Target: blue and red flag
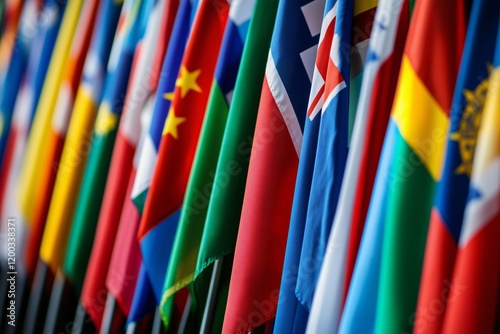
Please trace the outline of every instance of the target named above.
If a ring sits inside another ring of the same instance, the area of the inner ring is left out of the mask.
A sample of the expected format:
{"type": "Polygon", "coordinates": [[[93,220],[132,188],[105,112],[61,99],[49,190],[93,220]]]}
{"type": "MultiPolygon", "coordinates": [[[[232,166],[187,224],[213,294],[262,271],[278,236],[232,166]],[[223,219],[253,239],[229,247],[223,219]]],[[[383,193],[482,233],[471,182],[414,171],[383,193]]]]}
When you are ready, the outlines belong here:
{"type": "MultiPolygon", "coordinates": [[[[415,333],[434,333],[441,332],[446,312],[434,313],[433,308],[436,300],[440,301],[444,290],[449,289],[461,234],[465,208],[468,200],[469,186],[473,166],[476,144],[490,84],[489,76],[492,69],[500,8],[500,2],[493,0],[474,1],[470,18],[462,60],[454,95],[450,117],[451,123],[447,143],[447,147],[443,173],[438,188],[431,216],[427,241],[414,329],[415,333]]],[[[443,309],[448,304],[443,302],[443,309]]]]}
{"type": "Polygon", "coordinates": [[[303,130],[320,33],[325,0],[294,0],[280,2],[268,59],[254,136],[232,274],[224,323],[223,332],[241,333],[250,331],[275,317],[292,205],[298,162],[302,144],[303,130]]]}

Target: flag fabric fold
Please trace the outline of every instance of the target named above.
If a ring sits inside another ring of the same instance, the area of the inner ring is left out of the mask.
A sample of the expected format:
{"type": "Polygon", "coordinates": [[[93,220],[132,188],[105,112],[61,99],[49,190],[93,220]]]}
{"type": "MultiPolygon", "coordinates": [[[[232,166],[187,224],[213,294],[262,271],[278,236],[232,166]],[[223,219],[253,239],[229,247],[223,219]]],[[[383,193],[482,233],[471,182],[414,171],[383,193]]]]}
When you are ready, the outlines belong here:
{"type": "Polygon", "coordinates": [[[278,301],[279,289],[292,203],[293,192],[302,140],[302,131],[314,67],[325,1],[282,1],[279,5],[267,64],[253,140],[245,192],[235,252],[227,305],[223,328],[223,333],[240,333],[247,332],[274,318],[278,301]]]}
{"type": "MultiPolygon", "coordinates": [[[[500,263],[500,143],[500,116],[499,112],[500,82],[500,25],[497,30],[495,54],[493,60],[493,70],[490,76],[487,95],[482,115],[473,164],[466,207],[458,246],[458,250],[451,282],[448,292],[448,300],[442,333],[471,332],[485,333],[498,331],[500,263]]],[[[495,4],[491,14],[498,13],[498,4],[495,4]]]]}
{"type": "MultiPolygon", "coordinates": [[[[396,80],[402,55],[403,48],[394,49],[399,35],[405,38],[408,24],[407,16],[408,10],[408,2],[380,1],[378,5],[368,50],[363,79],[349,154],[346,165],[346,171],[339,197],[339,208],[336,212],[317,286],[308,327],[308,332],[319,332],[325,328],[333,328],[338,331],[343,308],[346,288],[349,284],[350,275],[347,268],[349,236],[352,230],[351,223],[356,183],[362,174],[360,167],[365,141],[367,128],[371,128],[376,124],[368,124],[370,116],[377,110],[377,117],[388,119],[395,89],[395,85],[382,89],[381,81],[385,79],[384,83],[396,80]],[[324,319],[328,313],[328,320],[324,319]]],[[[386,131],[383,123],[378,130],[378,137],[386,131]]]]}
{"type": "MultiPolygon", "coordinates": [[[[215,169],[225,124],[230,105],[245,40],[249,21],[253,11],[254,1],[248,1],[234,0],[231,5],[222,43],[220,50],[210,95],[206,109],[206,113],[186,191],[185,198],[166,278],[164,290],[168,292],[171,296],[184,287],[192,283],[195,275],[196,264],[205,221],[206,207],[208,203],[202,208],[205,214],[202,214],[194,205],[199,205],[200,196],[210,196],[204,187],[211,181],[208,173],[213,172],[210,168],[215,169]]],[[[198,304],[196,295],[192,295],[193,303],[198,304]]],[[[196,305],[202,309],[203,305],[196,305]]]]}
{"type": "Polygon", "coordinates": [[[387,203],[386,224],[384,231],[376,320],[376,333],[382,333],[412,330],[428,226],[436,183],[440,181],[447,133],[449,125],[449,114],[463,47],[466,23],[465,6],[462,1],[441,1],[433,3],[425,1],[420,1],[416,3],[414,16],[410,28],[402,62],[399,81],[391,118],[397,127],[394,154],[391,162],[396,165],[396,180],[390,190],[387,203]],[[431,47],[436,53],[432,56],[424,50],[431,47]],[[386,316],[391,311],[391,317],[386,316]]]}
{"type": "Polygon", "coordinates": [[[452,289],[448,292],[452,295],[459,292],[450,287],[460,236],[466,203],[468,197],[470,176],[473,168],[474,151],[489,85],[489,77],[494,56],[500,7],[499,2],[486,0],[474,2],[468,27],[461,66],[457,80],[450,117],[451,122],[447,140],[447,147],[442,177],[437,189],[430,220],[416,314],[414,332],[419,333],[436,333],[441,332],[445,316],[448,299],[443,300],[443,290],[452,289]],[[436,303],[444,310],[435,314],[436,303]]]}

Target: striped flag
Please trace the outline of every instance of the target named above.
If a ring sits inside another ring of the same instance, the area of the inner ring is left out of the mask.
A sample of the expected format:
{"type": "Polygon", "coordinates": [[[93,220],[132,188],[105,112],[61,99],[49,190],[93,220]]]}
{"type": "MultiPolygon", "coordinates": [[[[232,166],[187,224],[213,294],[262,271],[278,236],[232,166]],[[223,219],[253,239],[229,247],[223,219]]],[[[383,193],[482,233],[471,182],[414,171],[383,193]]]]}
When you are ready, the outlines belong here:
{"type": "Polygon", "coordinates": [[[321,0],[295,0],[280,2],[269,53],[256,124],[237,241],[223,331],[240,333],[247,332],[274,318],[278,299],[279,289],[292,203],[293,192],[302,140],[302,131],[313,73],[325,2],[321,0]]]}
{"type": "MultiPolygon", "coordinates": [[[[369,128],[369,115],[377,111],[377,116],[388,118],[394,95],[395,87],[382,86],[389,80],[397,80],[398,70],[404,48],[395,43],[404,44],[408,25],[408,1],[403,1],[383,0],[379,2],[369,46],[367,59],[364,75],[349,154],[346,165],[346,170],[339,198],[338,208],[328,242],[308,325],[308,331],[317,332],[327,328],[338,330],[340,322],[344,300],[345,286],[349,284],[346,264],[348,257],[348,245],[356,183],[361,174],[360,168],[367,128],[369,128]],[[390,103],[381,104],[389,99],[390,103]],[[385,109],[379,108],[386,105],[385,109]]],[[[384,126],[378,132],[385,133],[384,126]]]]}
{"type": "Polygon", "coordinates": [[[137,237],[137,233],[140,221],[140,215],[130,196],[137,169],[138,158],[151,121],[154,104],[154,98],[149,98],[140,116],[140,138],[137,145],[137,149],[134,156],[132,169],[130,173],[127,187],[125,200],[120,217],[119,226],[116,232],[116,237],[109,263],[109,267],[106,278],[106,287],[109,291],[116,299],[122,313],[128,318],[129,315],[142,261],[137,237]]]}
{"type": "Polygon", "coordinates": [[[33,247],[40,246],[53,188],[57,173],[57,165],[60,159],[66,135],[67,128],[73,107],[74,100],[83,71],[83,67],[91,39],[98,7],[98,1],[86,1],[82,9],[73,39],[65,70],[59,88],[55,89],[54,93],[58,95],[54,105],[54,109],[50,126],[45,138],[44,154],[41,161],[37,161],[38,175],[41,181],[38,181],[38,187],[33,190],[38,192],[35,198],[34,209],[31,224],[33,227],[33,234],[29,239],[33,243],[31,255],[31,266],[36,267],[36,259],[32,257],[39,252],[33,247]]]}
{"type": "Polygon", "coordinates": [[[348,196],[355,196],[352,209],[347,210],[348,217],[352,220],[350,231],[346,268],[346,278],[345,293],[349,284],[355,264],[371,197],[379,160],[391,111],[398,79],[402,55],[407,35],[411,12],[414,6],[415,0],[404,0],[407,4],[401,9],[401,4],[397,5],[395,12],[399,14],[396,38],[393,45],[393,56],[386,60],[379,75],[380,79],[376,79],[376,88],[371,94],[370,109],[362,145],[363,150],[360,157],[358,178],[354,184],[356,188],[352,190],[353,194],[348,196]],[[381,80],[387,83],[387,93],[381,94],[377,92],[386,90],[381,85],[381,80]]]}
{"type": "Polygon", "coordinates": [[[162,58],[165,48],[166,37],[161,30],[161,24],[164,13],[166,3],[162,0],[157,2],[151,12],[144,9],[141,15],[152,15],[143,40],[135,52],[133,67],[123,110],[124,115],[118,130],[116,142],[113,144],[112,134],[102,135],[96,139],[94,149],[90,152],[89,163],[84,175],[84,182],[90,181],[90,185],[84,185],[79,197],[70,236],[70,241],[65,261],[65,269],[82,286],[91,252],[97,252],[100,260],[98,267],[100,285],[103,290],[105,286],[106,271],[108,267],[125,198],[135,150],[141,131],[140,124],[141,113],[149,97],[156,87],[161,58],[154,64],[156,54],[159,52],[162,58]],[[99,226],[99,243],[94,241],[95,227],[99,226]],[[97,199],[102,197],[104,192],[104,197],[102,203],[97,199]],[[110,165],[109,172],[104,171],[110,165]]]}
{"type": "MultiPolygon", "coordinates": [[[[193,282],[198,254],[203,231],[208,203],[203,207],[204,215],[195,207],[201,199],[200,195],[205,185],[211,181],[209,174],[215,169],[233,92],[250,19],[253,11],[254,0],[234,0],[231,5],[222,43],[216,67],[209,99],[207,106],[205,118],[186,191],[183,207],[164,285],[163,299],[172,299],[167,302],[172,304],[175,293],[193,282]]],[[[199,305],[199,309],[203,311],[203,305],[199,305]]]]}
{"type": "MultiPolygon", "coordinates": [[[[192,17],[197,7],[197,3],[190,0],[181,0],[167,51],[162,68],[162,74],[156,95],[156,100],[149,132],[145,139],[139,160],[138,168],[131,195],[133,201],[141,214],[156,164],[158,150],[162,137],[163,128],[171,102],[172,95],[190,30],[192,17]]],[[[163,285],[177,226],[175,220],[173,224],[164,223],[158,226],[158,232],[146,234],[140,241],[140,245],[144,270],[149,278],[142,281],[146,284],[151,284],[158,305],[160,303],[163,285]]]]}
{"type": "MultiPolygon", "coordinates": [[[[258,0],[255,5],[246,40],[231,102],[223,136],[221,140],[218,160],[211,171],[207,171],[207,177],[211,177],[206,182],[213,181],[213,188],[208,209],[206,213],[206,220],[197,260],[195,276],[195,292],[205,296],[210,278],[215,267],[211,265],[220,258],[222,262],[218,287],[218,293],[215,318],[212,331],[220,333],[224,315],[234,253],[248,168],[249,156],[251,149],[251,137],[254,131],[267,58],[267,54],[261,50],[269,50],[278,5],[278,1],[258,0]]],[[[207,183],[202,183],[199,189],[205,192],[207,183]]],[[[205,154],[209,155],[210,149],[205,154]]]]}
{"type": "MultiPolygon", "coordinates": [[[[450,117],[451,121],[447,144],[446,156],[442,177],[437,190],[430,222],[416,314],[414,331],[418,333],[441,333],[447,303],[455,293],[458,297],[459,291],[454,291],[450,286],[460,235],[469,188],[469,183],[473,165],[475,145],[489,85],[489,74],[494,55],[500,9],[499,1],[483,0],[474,2],[468,27],[461,66],[458,77],[450,117]],[[443,293],[450,289],[448,299],[443,299],[443,293]],[[443,308],[440,313],[435,310],[443,308]]],[[[474,332],[487,332],[476,328],[474,332]]],[[[465,326],[459,329],[465,331],[465,326]]]]}
{"type": "Polygon", "coordinates": [[[22,13],[17,31],[13,40],[8,42],[13,43],[9,62],[4,79],[3,89],[0,98],[0,165],[2,168],[7,141],[10,131],[13,112],[16,101],[21,84],[24,78],[28,63],[29,54],[36,35],[37,27],[32,28],[33,22],[37,23],[41,7],[37,0],[27,0],[23,7],[22,13]]]}
{"type": "MultiPolygon", "coordinates": [[[[500,100],[500,25],[497,30],[495,55],[493,61],[494,68],[489,80],[486,100],[484,107],[474,158],[467,202],[459,242],[457,255],[451,283],[448,292],[448,301],[442,333],[490,333],[498,331],[500,264],[500,118],[499,110],[500,100]]],[[[498,4],[494,4],[491,10],[498,23],[498,4]]],[[[485,92],[481,91],[481,98],[485,92]]],[[[486,43],[482,36],[481,40],[486,43]]]]}
{"type": "Polygon", "coordinates": [[[413,315],[415,311],[427,232],[436,183],[440,181],[446,135],[449,124],[449,116],[455,83],[460,63],[465,34],[465,2],[448,0],[435,2],[421,1],[416,4],[414,18],[411,25],[402,62],[400,76],[391,119],[395,126],[395,145],[392,160],[395,181],[388,198],[380,274],[379,293],[376,317],[376,333],[411,331],[413,326],[413,315]],[[428,53],[425,49],[434,49],[437,53],[428,53]]]}
{"type": "MultiPolygon", "coordinates": [[[[330,56],[333,40],[338,9],[338,1],[328,1],[325,5],[320,37],[312,81],[304,128],[304,136],[300,156],[296,182],[289,230],[279,297],[280,301],[278,306],[275,324],[276,330],[282,332],[305,332],[309,311],[298,299],[295,293],[301,252],[304,238],[305,225],[316,152],[321,117],[320,111],[323,107],[325,86],[329,63],[333,63],[330,56]]],[[[345,84],[337,87],[337,91],[346,87],[345,82],[341,81],[345,84]]]]}
{"type": "MultiPolygon", "coordinates": [[[[157,230],[157,225],[165,225],[176,226],[178,213],[182,203],[204,116],[207,102],[227,18],[230,4],[225,0],[202,0],[197,11],[181,65],[179,75],[175,83],[175,88],[172,97],[172,103],[166,119],[155,171],[146,202],[139,232],[140,240],[147,234],[157,234],[162,230],[157,230]],[[203,50],[203,57],[198,56],[203,50]]],[[[166,305],[168,296],[162,293],[160,307],[164,323],[168,328],[170,321],[170,304],[166,305]]]]}
{"type": "Polygon", "coordinates": [[[42,171],[37,167],[39,162],[44,160],[44,150],[43,148],[47,146],[48,134],[51,128],[57,98],[59,90],[64,74],[61,68],[64,68],[69,58],[72,40],[75,33],[83,2],[82,0],[77,0],[70,3],[66,8],[60,30],[50,63],[30,132],[27,143],[24,162],[22,167],[19,187],[18,192],[20,207],[24,218],[31,225],[34,218],[36,203],[38,200],[38,191],[32,191],[35,189],[41,190],[40,184],[43,180],[39,177],[42,171]]]}
{"type": "Polygon", "coordinates": [[[41,10],[39,26],[30,54],[25,78],[15,105],[12,123],[0,177],[0,197],[2,222],[6,222],[9,217],[18,217],[18,240],[20,244],[24,244],[23,253],[18,253],[18,259],[22,259],[26,269],[31,277],[34,273],[37,261],[42,231],[36,227],[36,222],[32,224],[31,229],[26,229],[23,236],[20,227],[27,227],[20,210],[16,196],[11,195],[16,194],[18,185],[20,181],[20,171],[23,162],[25,149],[30,127],[35,113],[58,33],[61,24],[65,6],[53,0],[46,2],[41,10]]]}

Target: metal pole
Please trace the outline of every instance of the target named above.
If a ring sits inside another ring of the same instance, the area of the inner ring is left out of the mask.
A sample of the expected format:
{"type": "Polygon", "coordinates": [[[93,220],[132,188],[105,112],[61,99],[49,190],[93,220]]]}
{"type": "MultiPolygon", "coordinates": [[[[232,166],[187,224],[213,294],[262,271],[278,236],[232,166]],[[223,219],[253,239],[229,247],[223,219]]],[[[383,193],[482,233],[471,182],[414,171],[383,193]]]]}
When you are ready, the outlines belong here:
{"type": "Polygon", "coordinates": [[[200,331],[201,334],[210,334],[215,310],[217,294],[220,277],[222,270],[223,260],[222,258],[215,261],[212,271],[212,275],[209,288],[206,304],[202,320],[200,331]]]}

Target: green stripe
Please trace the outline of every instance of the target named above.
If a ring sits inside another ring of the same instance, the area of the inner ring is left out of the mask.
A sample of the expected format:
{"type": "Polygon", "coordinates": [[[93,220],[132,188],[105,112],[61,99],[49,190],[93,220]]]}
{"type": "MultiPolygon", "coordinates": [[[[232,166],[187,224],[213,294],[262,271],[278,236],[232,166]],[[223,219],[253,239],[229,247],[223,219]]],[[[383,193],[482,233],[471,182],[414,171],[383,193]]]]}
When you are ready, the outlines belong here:
{"type": "Polygon", "coordinates": [[[229,109],[223,93],[215,81],[212,86],[211,94],[203,128],[196,154],[183,206],[183,210],[179,224],[168,269],[163,293],[165,298],[169,298],[181,289],[193,281],[197,258],[204,226],[206,214],[213,184],[213,178],[229,109]]]}
{"type": "Polygon", "coordinates": [[[393,159],[395,171],[393,186],[387,191],[390,191],[386,218],[387,222],[384,237],[380,283],[376,322],[376,333],[382,334],[407,332],[411,334],[418,295],[421,272],[431,209],[436,185],[430,174],[422,163],[398,131],[393,159]]]}
{"type": "Polygon", "coordinates": [[[215,180],[207,216],[206,223],[196,269],[196,276],[216,260],[234,251],[239,224],[253,136],[256,121],[265,69],[277,9],[278,1],[260,0],[256,2],[254,16],[250,24],[249,33],[243,54],[242,61],[236,84],[233,100],[230,111],[216,172],[215,180]]]}
{"type": "Polygon", "coordinates": [[[82,290],[86,270],[92,248],[93,241],[106,182],[113,148],[117,132],[116,128],[104,136],[94,136],[93,146],[87,163],[74,217],[64,264],[64,271],[78,292],[82,290]]]}

